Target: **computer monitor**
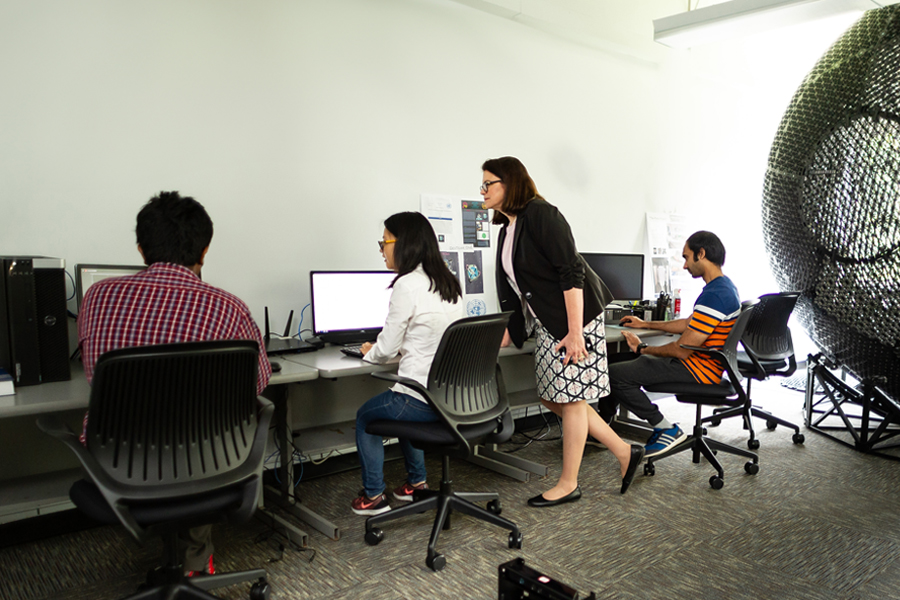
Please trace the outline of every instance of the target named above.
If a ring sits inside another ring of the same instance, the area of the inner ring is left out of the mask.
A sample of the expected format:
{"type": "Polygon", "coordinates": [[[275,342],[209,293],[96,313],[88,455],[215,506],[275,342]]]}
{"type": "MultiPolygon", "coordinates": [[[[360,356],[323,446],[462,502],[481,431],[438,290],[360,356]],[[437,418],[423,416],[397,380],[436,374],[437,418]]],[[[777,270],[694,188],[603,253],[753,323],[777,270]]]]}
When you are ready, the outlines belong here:
{"type": "Polygon", "coordinates": [[[76,297],[78,310],[80,311],[83,298],[89,287],[94,284],[104,279],[134,274],[146,269],[146,266],[128,265],[109,265],[87,264],[77,264],[75,267],[75,275],[76,297]]]}
{"type": "Polygon", "coordinates": [[[389,286],[397,274],[391,271],[311,271],[310,276],[310,288],[314,334],[325,342],[339,344],[357,343],[374,340],[383,328],[387,316],[391,291],[389,286]]]}
{"type": "Polygon", "coordinates": [[[581,253],[590,268],[604,281],[616,301],[638,301],[643,299],[644,261],[644,254],[581,253]]]}

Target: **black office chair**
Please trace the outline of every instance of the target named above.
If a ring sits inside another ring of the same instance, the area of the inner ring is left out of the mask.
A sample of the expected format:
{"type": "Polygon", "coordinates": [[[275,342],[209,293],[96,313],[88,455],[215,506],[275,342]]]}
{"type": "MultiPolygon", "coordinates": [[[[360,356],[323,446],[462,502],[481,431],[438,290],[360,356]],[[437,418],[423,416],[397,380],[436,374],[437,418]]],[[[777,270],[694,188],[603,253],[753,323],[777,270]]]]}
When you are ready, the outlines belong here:
{"type": "MultiPolygon", "coordinates": [[[[779,424],[794,430],[792,440],[794,444],[803,444],[805,439],[798,426],[753,405],[750,398],[752,380],[762,381],[771,376],[788,377],[795,372],[797,366],[788,321],[800,294],[795,291],[762,295],[755,304],[741,342],[746,351],[738,352],[737,364],[741,374],[748,378],[746,387],[747,403],[740,411],[730,410],[716,411],[720,418],[741,415],[744,420],[744,426],[749,432],[748,447],[752,450],[758,449],[760,444],[755,434],[751,417],[765,419],[767,429],[774,430],[779,424]]],[[[720,424],[720,419],[712,419],[709,425],[716,426],[720,424]]]]}
{"type": "Polygon", "coordinates": [[[649,458],[644,467],[644,475],[655,475],[655,462],[687,450],[693,450],[693,463],[699,463],[702,454],[716,470],[717,474],[710,477],[709,483],[713,489],[721,489],[724,485],[724,471],[713,451],[720,451],[752,459],[743,466],[748,474],[756,474],[759,470],[757,454],[706,437],[703,424],[725,416],[715,414],[705,417],[701,416],[703,405],[725,406],[740,410],[749,400],[740,383],[741,376],[737,366],[737,347],[755,307],[749,306],[742,311],[720,350],[712,350],[702,347],[682,346],[695,352],[715,357],[724,369],[724,376],[719,384],[685,383],[664,383],[645,386],[646,391],[674,394],[678,401],[696,405],[696,416],[692,433],[672,451],[662,456],[649,458]]]}
{"type": "Polygon", "coordinates": [[[257,397],[258,345],[255,341],[229,340],[123,348],[103,354],[96,364],[88,410],[87,446],[80,444],[79,437],[52,415],[39,417],[37,427],[66,444],[75,453],[87,475],[70,489],[71,500],[87,515],[103,523],[120,523],[141,544],[154,534],[162,536],[164,544],[163,565],[148,574],[147,586],[163,591],[187,582],[203,590],[254,580],[250,595],[252,600],[263,600],[270,594],[264,569],[186,578],[178,549],[178,534],[190,528],[219,521],[242,522],[250,518],[257,506],[268,430],[274,407],[270,401],[257,397]]]}
{"type": "Polygon", "coordinates": [[[485,443],[501,443],[513,434],[513,426],[501,371],[497,361],[500,345],[509,320],[510,312],[461,319],[451,324],[442,337],[429,373],[427,388],[413,380],[386,373],[374,373],[375,377],[400,383],[419,392],[439,416],[441,421],[429,423],[393,421],[373,421],[365,429],[370,434],[408,439],[417,448],[441,453],[443,459],[441,489],[415,491],[413,501],[409,505],[367,518],[365,540],[370,546],[382,542],[384,532],[376,526],[402,517],[437,509],[427,553],[426,565],[434,571],[440,571],[446,564],[445,558],[434,550],[441,530],[450,528],[450,513],[457,511],[510,530],[508,544],[510,548],[522,548],[522,535],[515,524],[499,515],[502,509],[497,493],[462,493],[453,491],[450,475],[450,456],[465,458],[473,454],[476,446],[485,443]],[[487,510],[473,503],[487,501],[487,510]]]}

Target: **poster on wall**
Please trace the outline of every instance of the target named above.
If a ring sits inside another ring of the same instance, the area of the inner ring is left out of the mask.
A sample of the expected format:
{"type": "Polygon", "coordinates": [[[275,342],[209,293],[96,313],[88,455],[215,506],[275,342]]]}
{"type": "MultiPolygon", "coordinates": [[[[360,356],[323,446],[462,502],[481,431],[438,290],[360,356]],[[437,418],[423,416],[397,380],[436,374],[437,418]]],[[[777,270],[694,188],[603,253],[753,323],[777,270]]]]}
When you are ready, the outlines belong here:
{"type": "Polygon", "coordinates": [[[433,226],[443,258],[448,268],[460,281],[467,316],[472,316],[498,311],[493,270],[495,250],[491,244],[492,234],[489,212],[482,200],[444,195],[421,194],[419,208],[433,226]]]}
{"type": "Polygon", "coordinates": [[[694,232],[691,219],[685,215],[673,213],[648,213],[646,214],[647,234],[651,259],[651,270],[654,288],[654,297],[663,292],[672,296],[677,289],[682,298],[696,298],[702,288],[702,279],[698,284],[684,268],[683,248],[688,237],[694,232]]]}

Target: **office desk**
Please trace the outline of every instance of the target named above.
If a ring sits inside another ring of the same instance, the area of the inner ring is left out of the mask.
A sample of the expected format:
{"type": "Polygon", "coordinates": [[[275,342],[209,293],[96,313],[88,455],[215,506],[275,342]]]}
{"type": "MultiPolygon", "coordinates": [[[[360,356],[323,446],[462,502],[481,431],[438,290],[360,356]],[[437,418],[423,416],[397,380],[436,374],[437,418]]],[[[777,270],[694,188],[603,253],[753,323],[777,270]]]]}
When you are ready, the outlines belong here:
{"type": "MultiPolygon", "coordinates": [[[[397,360],[387,364],[377,365],[342,354],[339,346],[329,346],[319,351],[281,356],[282,362],[294,362],[316,369],[319,373],[318,388],[303,385],[295,389],[295,397],[284,403],[287,407],[286,421],[295,424],[294,434],[305,455],[313,459],[324,459],[336,453],[355,451],[355,410],[370,397],[387,387],[387,382],[374,380],[367,386],[361,383],[351,388],[348,382],[354,378],[358,381],[375,372],[389,372],[397,370],[397,360]],[[345,387],[338,391],[324,388],[323,379],[345,387]],[[315,414],[308,413],[296,419],[297,414],[310,406],[316,406],[315,414]]],[[[499,360],[503,371],[511,409],[518,409],[541,406],[535,387],[533,359],[534,342],[529,341],[520,349],[511,346],[500,350],[499,360]]],[[[533,474],[542,477],[547,475],[548,467],[499,451],[496,445],[477,448],[470,461],[522,481],[528,481],[533,474]]],[[[607,331],[608,353],[630,352],[625,344],[622,327],[608,326],[607,331]]],[[[631,330],[651,344],[668,343],[671,338],[663,332],[648,330],[631,330]]]]}
{"type": "MultiPolygon", "coordinates": [[[[0,480],[0,524],[68,509],[74,508],[67,494],[72,483],[82,477],[81,467],[68,467],[63,469],[58,469],[0,480]]],[[[35,417],[43,413],[87,410],[90,392],[81,362],[72,362],[72,379],[66,381],[19,387],[14,395],[0,397],[0,419],[10,419],[16,417],[35,417]]],[[[317,370],[297,364],[284,364],[281,372],[273,374],[267,389],[283,387],[290,383],[318,378],[317,370]]],[[[47,446],[59,444],[36,429],[33,419],[29,419],[28,427],[33,428],[33,436],[43,438],[47,446]]],[[[2,446],[2,457],[7,460],[11,453],[18,452],[19,448],[2,446]]],[[[28,453],[24,456],[16,455],[19,460],[28,461],[28,453]]],[[[68,455],[68,451],[59,443],[62,454],[68,455]]],[[[37,447],[42,448],[44,443],[38,442],[37,447]]]]}

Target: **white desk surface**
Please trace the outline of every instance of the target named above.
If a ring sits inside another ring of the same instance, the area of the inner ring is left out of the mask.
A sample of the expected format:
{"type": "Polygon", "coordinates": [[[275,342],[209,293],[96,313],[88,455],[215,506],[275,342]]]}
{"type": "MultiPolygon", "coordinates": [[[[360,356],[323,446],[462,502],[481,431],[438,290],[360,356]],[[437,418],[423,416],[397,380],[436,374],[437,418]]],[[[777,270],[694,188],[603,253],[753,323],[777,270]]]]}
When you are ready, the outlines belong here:
{"type": "MultiPolygon", "coordinates": [[[[14,395],[0,396],[0,418],[54,412],[87,407],[91,389],[85,379],[81,362],[72,362],[72,379],[65,381],[18,387],[14,395]]],[[[339,346],[328,346],[324,349],[312,352],[273,356],[272,359],[282,364],[282,370],[271,377],[269,385],[278,385],[312,380],[322,377],[329,379],[396,370],[397,362],[381,365],[375,365],[341,354],[339,346]]],[[[513,346],[501,349],[500,357],[534,353],[534,341],[527,341],[521,350],[513,346]]],[[[623,341],[622,331],[626,328],[613,325],[606,325],[607,344],[623,341]]],[[[641,337],[652,337],[666,334],[660,331],[641,329],[630,329],[641,337]]]]}
{"type": "MultiPolygon", "coordinates": [[[[372,364],[358,358],[348,356],[341,353],[340,346],[329,345],[318,351],[299,353],[278,356],[285,362],[292,362],[316,369],[319,373],[319,377],[331,379],[369,374],[377,372],[391,372],[396,370],[399,362],[399,357],[385,364],[372,364]]],[[[514,347],[502,348],[500,352],[500,357],[522,354],[529,354],[534,352],[534,343],[529,341],[520,349],[514,347]]]]}
{"type": "MultiPolygon", "coordinates": [[[[67,381],[17,387],[14,395],[0,396],[0,418],[55,412],[73,409],[87,409],[90,395],[90,387],[86,381],[82,364],[76,361],[71,363],[71,379],[67,381]]],[[[319,375],[317,370],[304,365],[281,360],[282,370],[270,377],[269,386],[317,379],[319,375]]]]}

